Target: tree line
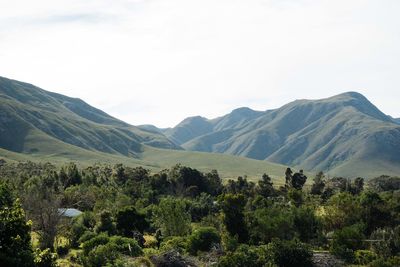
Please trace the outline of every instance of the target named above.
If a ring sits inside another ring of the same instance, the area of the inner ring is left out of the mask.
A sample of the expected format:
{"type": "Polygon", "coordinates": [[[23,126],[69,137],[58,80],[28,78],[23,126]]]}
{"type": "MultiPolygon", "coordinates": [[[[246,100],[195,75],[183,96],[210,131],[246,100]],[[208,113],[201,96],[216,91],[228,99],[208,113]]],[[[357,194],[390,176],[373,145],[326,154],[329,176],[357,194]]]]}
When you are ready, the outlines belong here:
{"type": "Polygon", "coordinates": [[[399,178],[382,176],[366,183],[363,178],[349,179],[341,177],[327,178],[321,171],[310,181],[303,171],[294,172],[290,167],[282,175],[286,185],[276,187],[267,172],[256,182],[250,181],[245,177],[223,181],[216,170],[204,172],[178,164],[169,169],[153,173],[142,167],[132,168],[118,164],[113,166],[97,164],[82,169],[72,162],[60,168],[48,163],[9,163],[1,162],[0,170],[0,266],[224,266],[313,266],[313,251],[328,251],[334,256],[347,264],[358,264],[372,266],[400,266],[400,187],[399,178]],[[83,213],[70,219],[62,212],[67,208],[75,208],[83,213]],[[303,188],[307,182],[312,185],[307,189],[303,188]]]}

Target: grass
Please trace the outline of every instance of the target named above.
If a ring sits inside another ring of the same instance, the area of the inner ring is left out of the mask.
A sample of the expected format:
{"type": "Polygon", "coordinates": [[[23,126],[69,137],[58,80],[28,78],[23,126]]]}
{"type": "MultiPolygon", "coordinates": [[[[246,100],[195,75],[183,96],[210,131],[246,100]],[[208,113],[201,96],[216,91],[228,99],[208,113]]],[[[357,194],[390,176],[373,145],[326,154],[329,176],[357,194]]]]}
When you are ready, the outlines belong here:
{"type": "MultiPolygon", "coordinates": [[[[36,153],[28,154],[17,153],[2,149],[0,149],[0,157],[12,162],[17,161],[50,162],[58,166],[60,166],[68,162],[75,162],[82,167],[88,166],[97,163],[101,163],[113,165],[119,163],[133,167],[142,166],[153,171],[158,171],[168,168],[178,163],[205,171],[217,170],[222,178],[235,178],[246,175],[249,180],[257,180],[265,173],[269,174],[274,181],[281,182],[284,176],[286,166],[281,165],[264,161],[250,159],[242,157],[222,154],[161,149],[145,146],[143,152],[136,158],[87,150],[54,140],[43,140],[42,150],[36,153]]],[[[40,140],[36,140],[35,144],[39,144],[40,140]]]]}

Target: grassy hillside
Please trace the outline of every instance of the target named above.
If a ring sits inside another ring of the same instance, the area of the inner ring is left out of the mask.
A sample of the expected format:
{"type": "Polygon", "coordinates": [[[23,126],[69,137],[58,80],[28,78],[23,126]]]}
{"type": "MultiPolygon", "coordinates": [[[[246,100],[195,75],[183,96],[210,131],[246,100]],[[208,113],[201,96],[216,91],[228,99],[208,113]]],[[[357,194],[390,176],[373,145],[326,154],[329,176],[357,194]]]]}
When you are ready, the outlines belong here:
{"type": "Polygon", "coordinates": [[[223,177],[235,178],[240,175],[246,175],[253,179],[259,178],[265,171],[275,178],[284,176],[285,165],[316,172],[321,170],[333,175],[373,177],[381,174],[400,175],[400,125],[396,124],[394,119],[382,113],[362,95],[352,92],[320,100],[297,100],[278,109],[266,111],[255,111],[248,108],[239,108],[224,116],[211,120],[201,117],[189,117],[174,128],[160,129],[150,125],[135,127],[110,116],[102,111],[91,106],[81,100],[49,92],[29,84],[0,77],[0,156],[13,160],[46,160],[61,164],[67,161],[76,161],[82,164],[91,164],[101,162],[113,164],[118,162],[132,166],[141,165],[151,169],[158,170],[180,163],[203,170],[217,169],[223,177]],[[188,150],[183,152],[182,147],[188,150]]]}
{"type": "Polygon", "coordinates": [[[142,166],[151,170],[156,171],[168,168],[176,164],[180,163],[184,165],[196,168],[202,171],[209,171],[216,169],[223,178],[236,178],[239,176],[247,175],[250,180],[258,180],[263,173],[268,173],[276,183],[282,184],[286,166],[273,163],[245,158],[237,156],[209,153],[174,150],[159,149],[147,146],[139,158],[131,158],[118,155],[112,155],[100,152],[88,151],[80,148],[72,147],[65,147],[64,152],[44,154],[39,153],[27,154],[12,152],[4,149],[0,149],[0,157],[8,161],[30,161],[39,162],[48,161],[60,166],[68,162],[72,161],[82,166],[87,166],[96,163],[116,164],[121,163],[125,165],[134,167],[138,166],[142,166]]]}
{"type": "Polygon", "coordinates": [[[35,146],[33,153],[41,149],[46,149],[29,142],[39,139],[44,140],[51,137],[63,142],[89,150],[131,156],[141,152],[142,145],[147,145],[165,148],[173,148],[178,149],[179,147],[170,141],[162,134],[148,131],[132,126],[112,117],[80,100],[45,91],[32,85],[0,77],[0,130],[0,147],[16,152],[30,153],[27,147],[35,146]]]}
{"type": "Polygon", "coordinates": [[[317,100],[297,100],[278,109],[262,112],[258,112],[247,109],[239,109],[223,117],[212,120],[213,130],[206,134],[198,136],[182,144],[185,149],[195,151],[216,152],[236,155],[275,162],[287,165],[294,165],[309,170],[330,172],[337,175],[364,176],[371,177],[373,173],[399,173],[400,155],[400,127],[392,119],[381,112],[361,94],[350,92],[325,99],[317,100]],[[242,119],[238,119],[238,112],[242,119]]]}

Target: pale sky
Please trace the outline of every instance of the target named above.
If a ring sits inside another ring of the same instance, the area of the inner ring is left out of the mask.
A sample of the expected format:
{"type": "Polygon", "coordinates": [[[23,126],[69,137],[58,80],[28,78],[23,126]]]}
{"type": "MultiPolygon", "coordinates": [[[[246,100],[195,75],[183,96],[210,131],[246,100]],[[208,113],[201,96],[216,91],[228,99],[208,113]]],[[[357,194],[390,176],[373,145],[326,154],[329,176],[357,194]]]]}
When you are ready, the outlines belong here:
{"type": "Polygon", "coordinates": [[[400,117],[400,0],[134,0],[0,0],[0,75],[34,84],[44,89],[80,98],[116,117],[135,125],[152,124],[161,127],[173,126],[186,117],[196,115],[212,118],[225,114],[238,107],[246,106],[259,110],[272,109],[299,98],[323,98],[347,91],[358,91],[367,97],[384,112],[395,117],[400,117]]]}

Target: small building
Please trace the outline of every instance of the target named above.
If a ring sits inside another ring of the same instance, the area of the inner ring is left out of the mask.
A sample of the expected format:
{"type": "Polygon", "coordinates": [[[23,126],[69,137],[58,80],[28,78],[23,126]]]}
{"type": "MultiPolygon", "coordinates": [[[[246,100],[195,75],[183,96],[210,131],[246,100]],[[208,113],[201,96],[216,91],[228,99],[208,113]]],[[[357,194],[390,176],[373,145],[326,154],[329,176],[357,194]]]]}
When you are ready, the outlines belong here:
{"type": "Polygon", "coordinates": [[[81,211],[74,208],[59,208],[58,211],[60,215],[65,217],[72,218],[79,216],[79,215],[83,213],[81,211]]]}

